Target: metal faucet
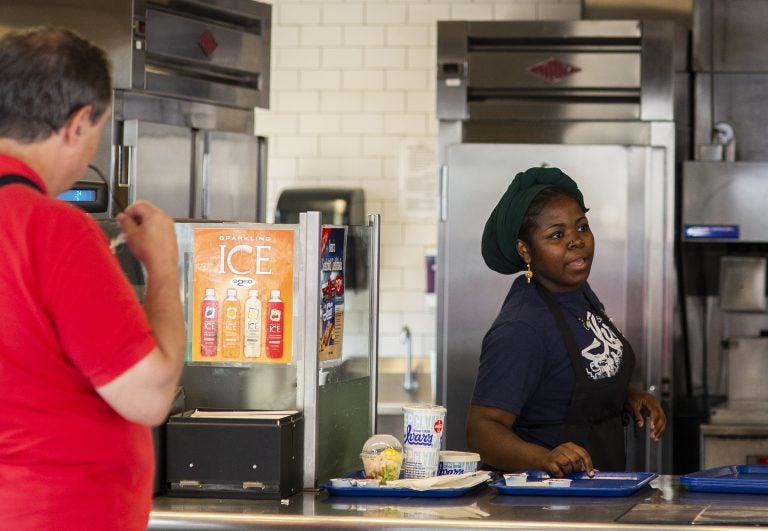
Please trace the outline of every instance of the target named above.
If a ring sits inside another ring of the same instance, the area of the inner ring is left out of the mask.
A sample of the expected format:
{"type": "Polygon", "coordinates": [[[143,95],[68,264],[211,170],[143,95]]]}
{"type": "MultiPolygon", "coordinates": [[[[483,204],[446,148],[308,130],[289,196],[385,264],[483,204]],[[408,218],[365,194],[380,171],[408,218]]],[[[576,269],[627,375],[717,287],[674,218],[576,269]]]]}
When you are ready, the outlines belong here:
{"type": "Polygon", "coordinates": [[[406,345],[405,364],[403,389],[407,391],[415,391],[419,389],[419,384],[415,377],[412,365],[412,342],[411,333],[409,327],[406,326],[402,328],[400,335],[400,342],[406,345]]]}

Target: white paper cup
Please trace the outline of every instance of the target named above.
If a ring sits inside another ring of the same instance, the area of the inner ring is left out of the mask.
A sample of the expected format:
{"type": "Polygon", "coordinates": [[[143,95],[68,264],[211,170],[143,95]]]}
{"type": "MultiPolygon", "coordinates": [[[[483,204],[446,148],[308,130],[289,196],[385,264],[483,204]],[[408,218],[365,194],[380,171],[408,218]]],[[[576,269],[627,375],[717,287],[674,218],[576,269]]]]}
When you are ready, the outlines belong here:
{"type": "Polygon", "coordinates": [[[440,457],[441,439],[444,429],[444,423],[446,408],[442,406],[425,404],[415,404],[403,406],[404,420],[404,455],[403,474],[405,478],[423,478],[436,476],[438,471],[440,457]]]}
{"type": "Polygon", "coordinates": [[[478,464],[480,460],[480,454],[470,452],[448,451],[439,451],[439,458],[438,475],[447,475],[462,474],[477,471],[478,464]]]}

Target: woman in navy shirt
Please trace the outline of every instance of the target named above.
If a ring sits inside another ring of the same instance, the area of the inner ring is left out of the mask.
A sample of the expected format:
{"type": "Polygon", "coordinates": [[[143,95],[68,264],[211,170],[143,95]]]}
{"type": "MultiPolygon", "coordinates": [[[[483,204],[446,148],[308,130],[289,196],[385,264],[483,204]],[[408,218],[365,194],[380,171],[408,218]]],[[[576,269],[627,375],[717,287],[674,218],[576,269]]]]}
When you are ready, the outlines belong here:
{"type": "Polygon", "coordinates": [[[575,182],[557,168],[532,168],[517,175],[487,221],[482,240],[483,259],[490,268],[505,275],[525,271],[513,283],[498,316],[483,340],[478,376],[468,418],[467,433],[469,448],[480,453],[484,462],[501,470],[543,469],[558,477],[573,471],[625,470],[624,417],[627,412],[641,428],[648,416],[651,439],[658,442],[666,426],[666,417],[657,399],[630,383],[635,361],[633,349],[605,313],[602,304],[587,283],[594,252],[594,237],[590,230],[583,198],[575,182]]]}

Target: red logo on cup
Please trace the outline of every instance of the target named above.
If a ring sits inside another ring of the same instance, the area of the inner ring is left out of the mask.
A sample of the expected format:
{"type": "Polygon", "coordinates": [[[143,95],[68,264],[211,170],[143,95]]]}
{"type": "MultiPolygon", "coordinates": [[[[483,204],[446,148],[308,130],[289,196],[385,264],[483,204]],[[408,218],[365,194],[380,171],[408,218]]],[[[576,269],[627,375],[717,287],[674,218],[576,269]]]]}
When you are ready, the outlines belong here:
{"type": "Polygon", "coordinates": [[[434,426],[434,431],[437,433],[441,433],[441,432],[443,428],[443,420],[438,419],[438,420],[435,421],[434,426]]]}

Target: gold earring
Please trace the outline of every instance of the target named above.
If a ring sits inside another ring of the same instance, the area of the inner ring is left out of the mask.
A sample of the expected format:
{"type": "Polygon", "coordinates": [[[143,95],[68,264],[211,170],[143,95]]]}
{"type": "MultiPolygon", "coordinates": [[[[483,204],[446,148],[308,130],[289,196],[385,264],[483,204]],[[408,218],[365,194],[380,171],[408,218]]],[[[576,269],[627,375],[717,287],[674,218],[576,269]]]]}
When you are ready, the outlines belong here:
{"type": "Polygon", "coordinates": [[[532,279],[534,275],[531,269],[531,264],[527,262],[527,269],[524,273],[524,275],[526,279],[528,284],[530,284],[532,279]]]}

